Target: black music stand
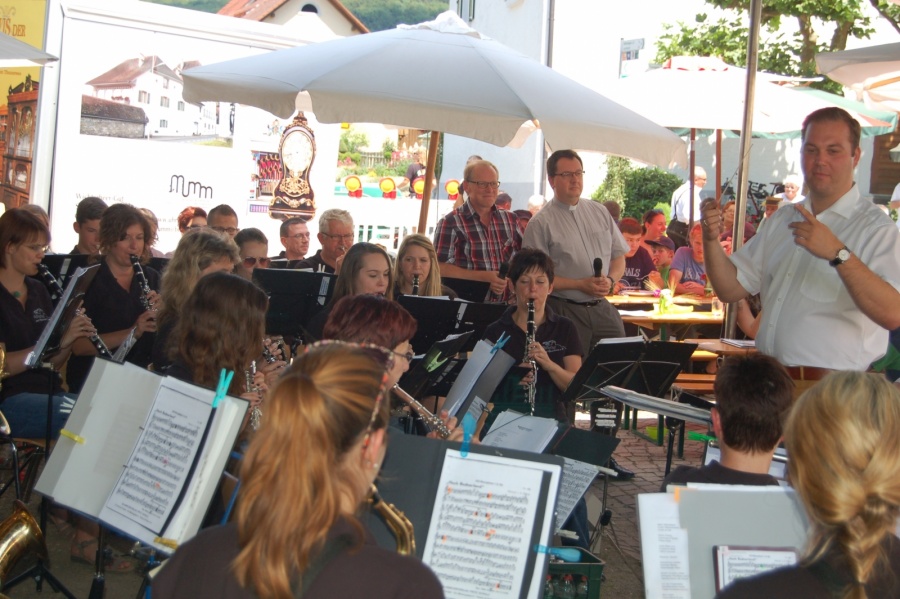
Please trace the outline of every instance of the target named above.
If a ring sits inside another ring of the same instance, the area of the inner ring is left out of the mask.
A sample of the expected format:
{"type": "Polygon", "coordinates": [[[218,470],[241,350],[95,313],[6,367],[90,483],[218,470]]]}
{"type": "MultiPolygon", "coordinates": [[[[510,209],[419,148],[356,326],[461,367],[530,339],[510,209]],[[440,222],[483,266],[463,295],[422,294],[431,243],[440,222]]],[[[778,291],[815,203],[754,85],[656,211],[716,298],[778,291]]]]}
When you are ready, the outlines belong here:
{"type": "Polygon", "coordinates": [[[253,280],[269,295],[269,304],[266,316],[266,333],[304,338],[305,328],[310,319],[328,303],[333,292],[336,275],[325,273],[315,273],[306,271],[277,269],[258,269],[253,271],[253,280]]]}
{"type": "Polygon", "coordinates": [[[402,295],[397,299],[398,303],[408,311],[418,323],[416,333],[411,341],[413,348],[432,348],[438,342],[457,332],[459,312],[469,305],[449,299],[407,295],[402,295]]]}
{"type": "Polygon", "coordinates": [[[149,259],[148,266],[152,268],[162,275],[168,265],[170,258],[159,256],[154,256],[149,259]]]}
{"type": "Polygon", "coordinates": [[[447,277],[442,277],[442,284],[455,291],[459,298],[467,301],[480,303],[485,301],[488,295],[490,288],[490,284],[486,282],[472,280],[447,277]]]}
{"type": "Polygon", "coordinates": [[[468,342],[460,351],[467,352],[472,351],[479,340],[483,339],[487,327],[500,318],[509,306],[505,304],[495,303],[466,303],[464,311],[458,323],[457,331],[474,331],[468,342]]]}
{"type": "Polygon", "coordinates": [[[453,358],[461,351],[461,347],[471,338],[472,332],[468,332],[443,339],[434,343],[421,359],[415,361],[415,365],[402,375],[398,383],[401,388],[414,397],[420,397],[433,394],[428,392],[445,374],[456,362],[453,358]]]}
{"type": "MultiPolygon", "coordinates": [[[[90,256],[86,254],[50,254],[43,257],[42,262],[53,276],[64,289],[71,277],[76,272],[78,268],[86,268],[90,256]]],[[[53,291],[49,289],[54,303],[61,299],[53,296],[53,291]]],[[[44,282],[41,277],[37,276],[35,278],[44,282]]]]}
{"type": "MultiPolygon", "coordinates": [[[[649,341],[637,341],[617,343],[597,343],[563,394],[563,401],[577,401],[592,405],[596,402],[608,400],[600,389],[609,384],[652,396],[661,397],[670,387],[679,373],[689,365],[691,356],[698,344],[675,342],[649,341]]],[[[649,439],[661,446],[663,442],[663,419],[661,415],[656,439],[649,439]]],[[[625,429],[629,429],[629,412],[625,411],[625,429]]],[[[635,434],[644,437],[636,429],[636,409],[633,427],[635,434]]]]}
{"type": "MultiPolygon", "coordinates": [[[[51,452],[53,407],[53,392],[55,371],[45,361],[59,351],[60,341],[72,321],[84,295],[97,273],[100,265],[95,265],[86,269],[82,268],[77,269],[70,279],[63,294],[33,350],[26,358],[26,366],[35,370],[46,370],[48,377],[48,391],[45,436],[45,447],[43,457],[45,464],[51,452]]],[[[53,590],[61,593],[70,599],[76,598],[49,569],[47,563],[40,558],[36,564],[4,584],[4,589],[11,588],[28,579],[35,579],[38,592],[42,590],[43,580],[47,580],[53,590]]],[[[103,539],[101,535],[98,539],[98,569],[92,582],[91,597],[102,597],[104,581],[101,554],[103,539]]],[[[50,503],[48,497],[42,494],[39,524],[42,534],[46,535],[46,526],[50,503]]]]}

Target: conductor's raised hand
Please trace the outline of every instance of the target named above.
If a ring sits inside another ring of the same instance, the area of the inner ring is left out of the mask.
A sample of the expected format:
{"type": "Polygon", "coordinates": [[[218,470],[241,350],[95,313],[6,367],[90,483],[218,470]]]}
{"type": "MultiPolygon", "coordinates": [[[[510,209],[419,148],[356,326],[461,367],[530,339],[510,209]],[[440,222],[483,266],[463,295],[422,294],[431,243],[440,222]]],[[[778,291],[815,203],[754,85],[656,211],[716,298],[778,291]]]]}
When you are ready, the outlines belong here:
{"type": "Polygon", "coordinates": [[[792,206],[804,220],[788,224],[793,234],[795,243],[804,248],[816,257],[827,260],[833,260],[844,245],[827,226],[822,223],[811,213],[798,203],[792,206]]]}
{"type": "Polygon", "coordinates": [[[701,203],[701,222],[704,240],[714,241],[719,239],[722,233],[724,228],[721,210],[718,201],[713,198],[708,198],[701,203]]]}

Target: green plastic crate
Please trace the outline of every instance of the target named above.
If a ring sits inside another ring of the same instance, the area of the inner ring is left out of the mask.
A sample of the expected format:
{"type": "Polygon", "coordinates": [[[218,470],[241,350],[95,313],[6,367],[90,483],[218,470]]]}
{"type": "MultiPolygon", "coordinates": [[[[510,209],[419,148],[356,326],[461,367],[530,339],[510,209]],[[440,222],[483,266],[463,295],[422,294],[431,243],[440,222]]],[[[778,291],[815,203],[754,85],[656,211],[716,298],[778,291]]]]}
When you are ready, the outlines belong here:
{"type": "Polygon", "coordinates": [[[591,553],[582,549],[578,548],[578,550],[581,554],[581,561],[577,563],[572,563],[562,562],[549,564],[549,572],[555,579],[570,573],[573,577],[573,582],[576,586],[580,581],[582,576],[586,576],[588,580],[588,593],[587,597],[590,599],[599,599],[601,595],[601,586],[603,570],[605,566],[605,562],[591,553]]]}

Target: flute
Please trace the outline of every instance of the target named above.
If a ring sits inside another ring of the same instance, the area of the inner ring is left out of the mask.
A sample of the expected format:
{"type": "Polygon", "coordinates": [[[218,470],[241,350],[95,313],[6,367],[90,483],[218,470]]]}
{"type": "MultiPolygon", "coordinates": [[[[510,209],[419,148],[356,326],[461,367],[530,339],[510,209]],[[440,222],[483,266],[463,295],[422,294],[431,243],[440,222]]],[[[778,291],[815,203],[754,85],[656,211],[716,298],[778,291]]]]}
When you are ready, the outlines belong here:
{"type": "Polygon", "coordinates": [[[417,415],[424,421],[425,425],[429,432],[436,431],[442,439],[447,439],[451,434],[450,430],[439,417],[430,412],[427,408],[396,384],[392,388],[397,397],[410,406],[417,415]]]}
{"type": "Polygon", "coordinates": [[[145,310],[151,310],[153,306],[149,299],[150,288],[146,277],[137,255],[130,255],[130,260],[132,264],[135,277],[137,278],[141,293],[141,303],[145,310]]]}
{"type": "MultiPolygon", "coordinates": [[[[50,287],[54,296],[58,299],[62,297],[64,292],[60,284],[50,272],[46,265],[40,262],[37,266],[38,270],[48,287],[50,287]]],[[[100,356],[111,359],[113,358],[112,354],[96,332],[88,338],[94,346],[100,356]]]]}
{"type": "Polygon", "coordinates": [[[533,357],[528,357],[531,345],[535,343],[535,312],[534,299],[529,299],[527,305],[528,309],[527,318],[525,348],[525,355],[532,371],[532,378],[527,390],[528,403],[530,407],[532,417],[535,412],[535,391],[537,375],[537,364],[533,357]]]}

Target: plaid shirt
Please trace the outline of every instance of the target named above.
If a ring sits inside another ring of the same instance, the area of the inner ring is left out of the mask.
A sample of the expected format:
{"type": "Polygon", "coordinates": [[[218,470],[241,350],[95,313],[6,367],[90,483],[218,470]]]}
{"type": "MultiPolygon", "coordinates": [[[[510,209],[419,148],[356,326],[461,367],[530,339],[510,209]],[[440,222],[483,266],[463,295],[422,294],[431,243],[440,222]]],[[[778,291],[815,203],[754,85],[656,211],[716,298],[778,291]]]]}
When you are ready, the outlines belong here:
{"type": "MultiPolygon", "coordinates": [[[[501,263],[508,262],[521,247],[522,241],[515,213],[491,207],[490,227],[485,227],[468,201],[457,209],[448,214],[438,222],[434,235],[434,241],[438,262],[447,263],[470,270],[489,271],[499,271],[501,263]]],[[[510,295],[508,289],[504,293],[504,301],[510,295]]]]}

